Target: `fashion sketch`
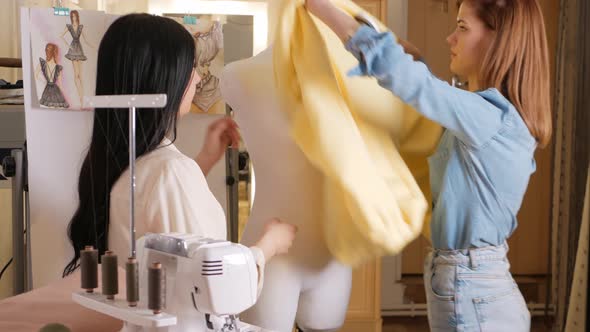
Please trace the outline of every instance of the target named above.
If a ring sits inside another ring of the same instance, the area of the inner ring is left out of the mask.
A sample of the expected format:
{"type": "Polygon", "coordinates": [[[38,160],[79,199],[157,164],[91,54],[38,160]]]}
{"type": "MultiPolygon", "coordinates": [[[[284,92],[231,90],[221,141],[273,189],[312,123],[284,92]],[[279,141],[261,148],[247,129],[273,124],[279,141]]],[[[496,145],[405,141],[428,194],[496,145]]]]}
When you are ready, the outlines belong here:
{"type": "Polygon", "coordinates": [[[45,48],[45,53],[46,55],[45,59],[39,57],[39,62],[35,74],[37,80],[41,79],[40,74],[45,79],[46,85],[42,93],[39,103],[44,106],[54,108],[69,108],[69,104],[66,100],[59,85],[59,79],[63,69],[63,67],[57,63],[59,49],[54,43],[48,43],[45,48]]]}
{"type": "Polygon", "coordinates": [[[80,105],[82,105],[82,101],[84,94],[82,71],[82,62],[87,60],[87,56],[84,54],[84,50],[82,46],[81,37],[89,47],[94,48],[86,39],[84,32],[84,25],[80,24],[80,18],[78,10],[72,10],[70,13],[70,24],[66,24],[66,28],[61,36],[63,40],[69,47],[68,51],[65,57],[72,62],[74,73],[74,81],[80,101],[80,105]],[[72,39],[68,45],[65,35],[69,32],[72,39]]]}
{"type": "Polygon", "coordinates": [[[222,99],[219,87],[219,78],[211,72],[211,67],[213,62],[219,59],[220,52],[223,48],[223,37],[222,26],[219,21],[214,21],[208,31],[192,33],[195,42],[196,52],[196,60],[197,70],[202,79],[197,85],[195,95],[193,99],[193,103],[204,112],[208,112],[212,106],[222,99]]]}
{"type": "Polygon", "coordinates": [[[226,111],[224,102],[222,100],[219,85],[219,75],[223,69],[224,65],[224,47],[223,26],[226,19],[224,15],[196,15],[171,13],[163,15],[174,20],[183,26],[192,35],[195,45],[195,68],[201,80],[196,86],[196,91],[192,101],[191,112],[199,114],[205,113],[210,114],[225,114],[226,111]],[[188,15],[196,18],[196,23],[187,23],[183,18],[188,15]]]}

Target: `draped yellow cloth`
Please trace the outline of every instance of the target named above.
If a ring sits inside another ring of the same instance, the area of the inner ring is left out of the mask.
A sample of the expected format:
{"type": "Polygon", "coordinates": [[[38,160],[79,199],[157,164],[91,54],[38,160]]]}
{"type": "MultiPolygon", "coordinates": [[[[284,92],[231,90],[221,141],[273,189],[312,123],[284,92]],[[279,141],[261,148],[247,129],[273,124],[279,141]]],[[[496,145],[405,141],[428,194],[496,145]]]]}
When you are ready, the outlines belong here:
{"type": "MultiPolygon", "coordinates": [[[[343,263],[354,266],[383,255],[397,254],[424,230],[429,238],[425,221],[430,217],[428,170],[426,157],[433,152],[441,134],[441,128],[423,117],[390,92],[380,87],[374,78],[362,77],[347,77],[346,73],[358,64],[357,60],[347,52],[338,37],[325,25],[306,11],[303,0],[285,0],[278,12],[279,17],[274,41],[273,56],[276,83],[282,105],[289,115],[292,137],[310,161],[325,176],[320,187],[323,192],[323,228],[325,241],[332,254],[343,263]]],[[[333,0],[335,4],[349,14],[367,13],[349,0],[333,0]]]]}

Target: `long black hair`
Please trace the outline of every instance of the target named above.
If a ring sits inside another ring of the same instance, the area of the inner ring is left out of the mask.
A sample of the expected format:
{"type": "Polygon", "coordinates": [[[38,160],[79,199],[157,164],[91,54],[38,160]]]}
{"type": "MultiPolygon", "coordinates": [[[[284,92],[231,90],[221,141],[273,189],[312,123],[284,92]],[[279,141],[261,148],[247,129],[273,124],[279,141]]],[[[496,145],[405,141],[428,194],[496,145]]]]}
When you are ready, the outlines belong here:
{"type": "MultiPolygon", "coordinates": [[[[160,109],[142,109],[137,112],[136,156],[139,157],[156,149],[167,134],[174,141],[176,134],[177,114],[186,89],[190,81],[195,59],[195,44],[188,31],[172,19],[145,14],[130,14],[119,18],[108,28],[99,46],[98,55],[96,85],[96,95],[142,94],[163,93],[167,94],[167,106],[160,109]]],[[[77,268],[81,250],[88,245],[92,245],[99,250],[99,258],[107,249],[109,221],[110,194],[112,187],[129,164],[128,127],[128,109],[95,109],[92,137],[88,151],[81,168],[78,187],[79,205],[69,224],[68,233],[74,252],[74,256],[64,269],[63,276],[71,273],[77,268]]]]}

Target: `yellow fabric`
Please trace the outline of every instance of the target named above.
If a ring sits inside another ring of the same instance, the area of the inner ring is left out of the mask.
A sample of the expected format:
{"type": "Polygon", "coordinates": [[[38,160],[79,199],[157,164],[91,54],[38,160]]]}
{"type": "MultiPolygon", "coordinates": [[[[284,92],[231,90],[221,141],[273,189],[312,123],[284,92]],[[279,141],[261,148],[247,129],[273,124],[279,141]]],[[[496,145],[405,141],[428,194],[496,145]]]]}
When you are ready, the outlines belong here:
{"type": "MultiPolygon", "coordinates": [[[[347,52],[337,36],[303,7],[303,0],[284,0],[278,14],[279,20],[274,42],[274,58],[275,78],[280,97],[290,117],[292,137],[307,157],[324,175],[324,182],[321,188],[324,194],[323,226],[326,243],[332,254],[343,263],[355,266],[382,255],[399,253],[405,246],[419,235],[430,212],[427,156],[432,153],[440,137],[440,127],[422,117],[390,92],[378,86],[376,80],[371,78],[348,78],[345,73],[359,63],[347,52]]],[[[364,11],[349,0],[334,0],[340,8],[353,15],[364,11]]]]}

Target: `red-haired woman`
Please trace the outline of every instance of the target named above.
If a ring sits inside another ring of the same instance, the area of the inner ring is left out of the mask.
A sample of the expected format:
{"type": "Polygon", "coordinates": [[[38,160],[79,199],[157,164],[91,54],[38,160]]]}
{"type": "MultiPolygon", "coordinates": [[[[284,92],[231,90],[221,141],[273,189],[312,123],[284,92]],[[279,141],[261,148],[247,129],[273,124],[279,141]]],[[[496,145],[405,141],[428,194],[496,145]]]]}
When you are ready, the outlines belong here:
{"type": "Polygon", "coordinates": [[[509,271],[506,241],[517,226],[517,216],[531,175],[535,170],[534,151],[547,145],[551,135],[550,91],[548,53],[545,29],[541,10],[537,0],[458,0],[459,10],[456,29],[447,39],[452,57],[450,66],[453,73],[468,81],[468,91],[455,88],[433,76],[424,64],[413,60],[390,32],[380,33],[342,12],[329,0],[307,0],[306,5],[309,11],[326,23],[342,40],[348,49],[359,61],[359,66],[351,71],[351,75],[373,76],[385,88],[446,129],[436,153],[429,159],[434,208],[431,223],[433,250],[426,261],[424,277],[427,297],[429,322],[432,331],[530,331],[530,315],[522,296],[509,271]]]}

